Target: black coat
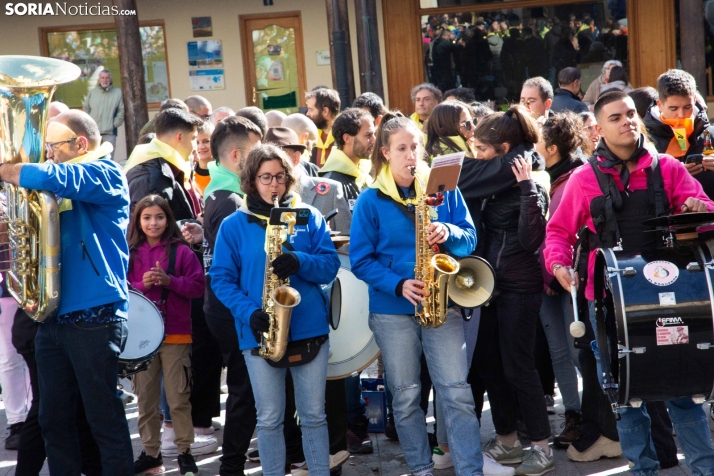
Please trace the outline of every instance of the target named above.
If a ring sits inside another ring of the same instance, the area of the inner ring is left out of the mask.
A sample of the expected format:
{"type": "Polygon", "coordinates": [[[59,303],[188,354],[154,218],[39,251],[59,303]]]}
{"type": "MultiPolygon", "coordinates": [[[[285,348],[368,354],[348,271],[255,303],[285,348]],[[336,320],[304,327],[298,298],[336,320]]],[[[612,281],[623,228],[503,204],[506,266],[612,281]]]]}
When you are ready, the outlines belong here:
{"type": "Polygon", "coordinates": [[[556,113],[567,111],[571,111],[577,114],[589,111],[588,106],[583,103],[580,99],[571,92],[565,89],[557,88],[555,91],[550,110],[556,113]]]}
{"type": "MultiPolygon", "coordinates": [[[[543,279],[539,259],[539,249],[545,237],[546,222],[545,218],[549,201],[548,194],[544,187],[528,179],[486,198],[481,217],[485,244],[484,257],[493,267],[497,277],[497,290],[521,294],[540,293],[543,289],[543,279]]],[[[517,147],[503,158],[503,161],[512,163],[516,155],[524,155],[517,147]]],[[[537,152],[529,150],[529,156],[541,158],[537,152]]]]}
{"type": "Polygon", "coordinates": [[[130,193],[130,207],[132,211],[136,203],[148,195],[153,194],[158,194],[167,200],[176,220],[189,219],[195,218],[190,199],[183,186],[184,180],[184,173],[175,169],[171,164],[159,157],[142,163],[131,168],[126,174],[130,193]]]}
{"type": "MultiPolygon", "coordinates": [[[[653,115],[652,112],[656,105],[647,113],[643,121],[647,129],[649,137],[654,141],[656,149],[660,153],[665,153],[674,135],[671,127],[660,120],[658,114],[653,115]]],[[[714,129],[710,124],[706,114],[701,106],[694,119],[693,132],[688,139],[690,146],[683,157],[680,158],[681,162],[685,160],[687,156],[694,154],[701,154],[704,146],[704,131],[708,129],[713,141],[714,139],[714,129]]],[[[714,199],[714,171],[704,171],[692,176],[700,182],[705,192],[710,199],[714,199]]]]}

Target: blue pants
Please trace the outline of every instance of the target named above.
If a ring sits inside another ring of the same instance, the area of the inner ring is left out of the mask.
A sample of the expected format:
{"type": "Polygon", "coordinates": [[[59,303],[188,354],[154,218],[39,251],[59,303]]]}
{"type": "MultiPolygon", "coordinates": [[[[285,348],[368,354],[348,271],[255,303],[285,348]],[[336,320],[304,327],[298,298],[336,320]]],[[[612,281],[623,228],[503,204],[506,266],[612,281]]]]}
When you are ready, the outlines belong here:
{"type": "Polygon", "coordinates": [[[116,391],[118,357],[126,341],[127,327],[125,322],[91,323],[81,321],[73,324],[46,323],[39,326],[35,342],[40,394],[40,408],[39,419],[46,448],[50,472],[54,476],[81,474],[82,465],[77,428],[75,423],[78,397],[80,393],[91,431],[100,449],[103,474],[121,476],[133,474],[133,451],[123,404],[116,391]]]}

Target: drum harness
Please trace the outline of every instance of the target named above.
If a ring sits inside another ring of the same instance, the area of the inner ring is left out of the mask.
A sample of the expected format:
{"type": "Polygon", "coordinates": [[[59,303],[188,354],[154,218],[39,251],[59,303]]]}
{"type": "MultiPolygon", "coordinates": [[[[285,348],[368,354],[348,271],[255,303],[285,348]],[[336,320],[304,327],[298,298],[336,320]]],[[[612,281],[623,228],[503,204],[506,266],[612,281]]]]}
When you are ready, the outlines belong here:
{"type": "MultiPolygon", "coordinates": [[[[642,250],[665,247],[664,237],[662,233],[644,233],[651,228],[641,224],[644,220],[665,215],[669,207],[659,163],[659,156],[656,151],[649,149],[653,162],[645,170],[647,181],[647,190],[619,191],[611,175],[604,172],[600,169],[596,155],[591,156],[588,161],[594,172],[603,195],[594,198],[590,204],[590,211],[595,228],[594,232],[583,226],[578,232],[578,239],[574,247],[575,258],[573,267],[579,271],[580,281],[579,293],[584,299],[589,251],[598,248],[612,248],[619,247],[629,250],[642,250]]],[[[598,344],[603,379],[602,387],[610,402],[616,419],[620,419],[617,394],[619,386],[612,372],[611,362],[612,350],[608,345],[605,314],[605,287],[604,264],[596,260],[594,281],[595,289],[595,319],[599,325],[594,330],[598,344]]],[[[590,327],[589,318],[586,318],[586,327],[590,327]]],[[[588,309],[585,305],[579,309],[588,309]]]]}
{"type": "MultiPolygon", "coordinates": [[[[175,241],[170,244],[169,258],[168,267],[165,273],[170,276],[175,273],[175,268],[178,244],[175,241]]],[[[166,318],[165,313],[166,311],[165,306],[169,295],[171,291],[165,285],[162,290],[161,298],[156,304],[160,311],[165,321],[166,318]]]]}

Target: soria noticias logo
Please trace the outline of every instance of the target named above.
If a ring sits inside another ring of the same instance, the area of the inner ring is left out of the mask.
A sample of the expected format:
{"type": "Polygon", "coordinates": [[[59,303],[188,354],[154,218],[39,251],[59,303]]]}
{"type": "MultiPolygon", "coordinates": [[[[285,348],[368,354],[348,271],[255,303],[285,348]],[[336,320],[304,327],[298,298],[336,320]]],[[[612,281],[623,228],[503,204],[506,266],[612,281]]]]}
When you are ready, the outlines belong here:
{"type": "Polygon", "coordinates": [[[86,3],[78,5],[69,5],[65,2],[27,3],[5,3],[5,16],[12,16],[98,16],[132,16],[136,15],[136,10],[123,10],[116,6],[112,6],[86,3]]]}

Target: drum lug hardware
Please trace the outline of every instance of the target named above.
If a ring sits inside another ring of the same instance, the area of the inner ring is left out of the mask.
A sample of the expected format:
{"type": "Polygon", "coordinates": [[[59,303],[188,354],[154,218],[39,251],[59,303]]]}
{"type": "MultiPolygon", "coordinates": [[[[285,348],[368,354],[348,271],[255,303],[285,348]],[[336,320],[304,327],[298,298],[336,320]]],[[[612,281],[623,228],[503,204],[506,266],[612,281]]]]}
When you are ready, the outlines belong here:
{"type": "Polygon", "coordinates": [[[690,272],[698,272],[702,271],[702,269],[698,262],[692,262],[688,264],[687,263],[686,270],[690,272]]]}
{"type": "Polygon", "coordinates": [[[618,354],[627,354],[629,353],[642,354],[646,352],[646,347],[634,347],[632,350],[623,348],[619,349],[618,350],[618,354]]]}
{"type": "Polygon", "coordinates": [[[637,272],[634,267],[627,267],[623,269],[620,269],[608,267],[608,273],[612,274],[617,273],[622,273],[623,277],[629,278],[632,277],[636,276],[637,272]]]}
{"type": "Polygon", "coordinates": [[[703,404],[706,400],[705,396],[700,394],[699,394],[692,396],[692,399],[695,404],[703,404]]]}
{"type": "Polygon", "coordinates": [[[643,403],[641,399],[637,398],[633,398],[631,399],[630,399],[629,403],[632,408],[639,408],[642,404],[643,403]]]}
{"type": "Polygon", "coordinates": [[[702,342],[704,343],[697,343],[697,349],[703,350],[707,350],[711,348],[711,343],[707,342],[702,342]]]}
{"type": "Polygon", "coordinates": [[[616,421],[620,421],[621,420],[621,416],[619,411],[619,407],[617,403],[612,403],[611,406],[616,421]]]}

